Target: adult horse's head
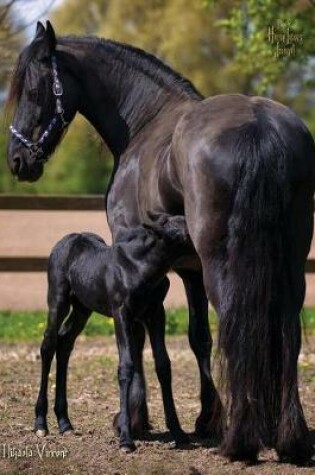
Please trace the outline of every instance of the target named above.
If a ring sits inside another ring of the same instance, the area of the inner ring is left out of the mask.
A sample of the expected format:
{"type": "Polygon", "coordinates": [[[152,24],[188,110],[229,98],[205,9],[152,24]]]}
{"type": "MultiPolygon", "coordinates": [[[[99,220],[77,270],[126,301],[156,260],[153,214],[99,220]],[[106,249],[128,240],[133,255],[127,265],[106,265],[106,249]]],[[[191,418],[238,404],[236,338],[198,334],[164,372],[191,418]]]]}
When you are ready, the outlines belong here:
{"type": "Polygon", "coordinates": [[[74,80],[61,65],[57,59],[55,34],[51,25],[48,21],[46,30],[42,24],[38,22],[36,34],[31,44],[24,49],[19,57],[12,81],[9,97],[9,103],[16,105],[13,123],[10,127],[11,134],[8,146],[8,164],[13,174],[21,181],[36,181],[42,175],[44,164],[52,153],[59,142],[67,125],[73,118],[77,110],[78,102],[78,86],[74,80]]]}

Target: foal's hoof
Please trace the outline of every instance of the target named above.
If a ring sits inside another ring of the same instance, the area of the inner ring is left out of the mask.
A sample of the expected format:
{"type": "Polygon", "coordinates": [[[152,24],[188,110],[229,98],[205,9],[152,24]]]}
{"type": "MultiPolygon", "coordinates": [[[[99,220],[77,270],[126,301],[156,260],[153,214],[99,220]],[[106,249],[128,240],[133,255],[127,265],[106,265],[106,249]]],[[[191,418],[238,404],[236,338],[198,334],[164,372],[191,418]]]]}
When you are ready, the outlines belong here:
{"type": "Polygon", "coordinates": [[[37,429],[35,432],[35,433],[37,437],[42,438],[47,436],[49,432],[48,433],[48,429],[37,429]]]}
{"type": "Polygon", "coordinates": [[[136,449],[136,445],[133,443],[130,443],[126,444],[120,445],[120,451],[127,454],[134,452],[136,449]]]}
{"type": "Polygon", "coordinates": [[[34,431],[36,435],[36,436],[41,438],[46,437],[49,433],[47,422],[42,420],[38,421],[36,419],[35,424],[35,426],[34,431]]]}

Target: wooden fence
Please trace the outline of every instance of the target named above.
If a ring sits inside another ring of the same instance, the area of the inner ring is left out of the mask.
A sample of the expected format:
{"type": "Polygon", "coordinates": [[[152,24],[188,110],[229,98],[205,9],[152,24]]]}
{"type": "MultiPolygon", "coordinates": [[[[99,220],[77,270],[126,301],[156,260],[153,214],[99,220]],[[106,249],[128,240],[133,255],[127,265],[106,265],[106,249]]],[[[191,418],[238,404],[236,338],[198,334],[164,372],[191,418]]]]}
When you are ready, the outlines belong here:
{"type": "MultiPolygon", "coordinates": [[[[61,211],[100,211],[104,210],[104,195],[58,196],[47,196],[39,195],[35,196],[27,195],[0,195],[0,210],[24,210],[30,211],[34,210],[61,211]]],[[[44,272],[47,268],[47,257],[30,256],[26,257],[23,256],[9,257],[0,256],[0,272],[44,272]]],[[[309,259],[306,264],[306,273],[315,273],[315,259],[309,259]]]]}

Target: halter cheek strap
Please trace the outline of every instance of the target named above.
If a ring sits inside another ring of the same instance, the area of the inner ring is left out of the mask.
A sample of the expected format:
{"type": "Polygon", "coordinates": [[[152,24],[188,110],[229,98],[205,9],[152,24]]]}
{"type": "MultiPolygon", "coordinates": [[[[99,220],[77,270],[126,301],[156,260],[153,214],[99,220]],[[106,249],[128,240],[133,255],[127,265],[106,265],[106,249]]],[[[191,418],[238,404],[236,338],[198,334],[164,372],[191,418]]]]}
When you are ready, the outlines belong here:
{"type": "Polygon", "coordinates": [[[32,156],[39,161],[47,161],[47,159],[40,159],[44,152],[42,147],[53,129],[60,120],[62,129],[66,128],[68,124],[64,118],[64,111],[61,98],[63,95],[63,88],[58,76],[58,72],[56,58],[55,56],[52,56],[52,68],[53,80],[52,91],[55,98],[56,107],[55,110],[55,114],[49,123],[47,127],[36,142],[34,142],[28,139],[21,133],[11,124],[9,128],[13,136],[22,142],[23,145],[29,149],[32,156]]]}

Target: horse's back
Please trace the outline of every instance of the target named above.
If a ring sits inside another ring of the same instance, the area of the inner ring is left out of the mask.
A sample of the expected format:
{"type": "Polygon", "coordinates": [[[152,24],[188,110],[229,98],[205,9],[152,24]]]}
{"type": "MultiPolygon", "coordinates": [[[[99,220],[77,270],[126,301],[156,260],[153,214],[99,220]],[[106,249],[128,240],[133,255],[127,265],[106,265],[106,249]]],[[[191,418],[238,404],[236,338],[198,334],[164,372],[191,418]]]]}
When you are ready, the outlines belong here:
{"type": "Polygon", "coordinates": [[[315,151],[313,138],[301,119],[289,108],[279,103],[266,98],[255,96],[247,96],[238,94],[212,96],[200,102],[196,102],[192,110],[180,119],[174,132],[172,150],[177,167],[177,171],[184,189],[191,179],[191,171],[198,167],[207,178],[209,185],[213,187],[222,185],[233,187],[238,170],[234,151],[238,149],[241,141],[245,139],[248,143],[248,154],[245,148],[246,160],[252,160],[255,155],[251,153],[250,142],[254,141],[261,147],[268,146],[270,132],[279,138],[279,142],[286,148],[292,182],[308,180],[314,180],[315,172],[315,151]]]}
{"type": "MultiPolygon", "coordinates": [[[[228,143],[232,134],[236,137],[238,132],[254,123],[258,124],[263,129],[270,125],[281,136],[289,148],[294,152],[304,152],[306,147],[312,147],[314,153],[314,144],[310,133],[300,118],[288,107],[280,103],[267,98],[256,96],[247,96],[240,94],[225,94],[207,98],[200,102],[196,102],[192,110],[183,116],[179,121],[175,130],[173,142],[179,146],[184,142],[188,146],[186,150],[190,150],[189,143],[196,150],[196,142],[200,141],[200,145],[202,148],[223,146],[228,143]]],[[[313,163],[313,156],[308,160],[313,163]]]]}
{"type": "Polygon", "coordinates": [[[272,188],[273,180],[284,179],[284,186],[289,188],[292,198],[288,205],[288,212],[300,213],[302,207],[307,208],[307,220],[311,223],[311,213],[308,207],[314,190],[315,176],[315,157],[314,142],[307,128],[294,112],[287,107],[272,100],[260,97],[233,94],[212,97],[195,104],[194,109],[181,118],[174,133],[172,151],[177,164],[177,169],[184,190],[185,212],[190,233],[196,248],[200,252],[206,241],[207,253],[211,252],[212,244],[216,248],[223,242],[228,232],[228,223],[234,207],[234,200],[240,186],[244,186],[244,173],[256,175],[257,186],[262,175],[267,187],[272,188]],[[203,233],[208,237],[203,240],[203,233]],[[298,196],[297,189],[302,190],[298,196]],[[283,167],[283,173],[278,169],[283,167]]]}

